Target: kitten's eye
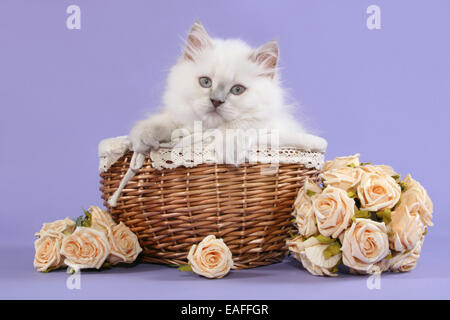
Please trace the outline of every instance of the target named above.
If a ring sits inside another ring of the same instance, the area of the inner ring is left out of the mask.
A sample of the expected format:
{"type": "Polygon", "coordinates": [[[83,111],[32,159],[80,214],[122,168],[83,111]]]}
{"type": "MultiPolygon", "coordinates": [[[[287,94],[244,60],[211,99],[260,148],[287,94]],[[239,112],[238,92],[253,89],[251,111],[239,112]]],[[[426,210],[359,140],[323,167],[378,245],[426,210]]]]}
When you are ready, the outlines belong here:
{"type": "Polygon", "coordinates": [[[244,86],[240,85],[236,85],[231,88],[230,92],[235,95],[239,95],[243,93],[246,89],[244,86]]]}
{"type": "Polygon", "coordinates": [[[199,80],[200,85],[204,88],[210,88],[212,84],[212,80],[208,77],[200,77],[199,80]]]}

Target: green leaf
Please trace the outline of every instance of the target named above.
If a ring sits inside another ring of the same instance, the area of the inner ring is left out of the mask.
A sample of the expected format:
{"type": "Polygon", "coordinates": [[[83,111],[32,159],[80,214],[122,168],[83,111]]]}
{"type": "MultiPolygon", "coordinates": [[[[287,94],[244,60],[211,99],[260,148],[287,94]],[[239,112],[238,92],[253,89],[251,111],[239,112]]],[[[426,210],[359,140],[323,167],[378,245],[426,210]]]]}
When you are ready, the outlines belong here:
{"type": "Polygon", "coordinates": [[[395,174],[397,175],[393,175],[392,178],[395,180],[400,180],[401,176],[400,174],[395,174]]]}
{"type": "Polygon", "coordinates": [[[366,163],[361,162],[360,164],[361,166],[370,165],[373,163],[371,162],[364,162],[366,163]]]}
{"type": "Polygon", "coordinates": [[[386,209],[376,212],[376,216],[383,222],[387,225],[387,224],[391,222],[391,209],[387,208],[386,209]]]}
{"type": "Polygon", "coordinates": [[[349,164],[347,166],[352,168],[356,168],[356,165],[353,163],[349,164]]]}
{"type": "Polygon", "coordinates": [[[310,197],[316,194],[317,193],[311,190],[307,190],[306,193],[309,197],[310,197]]]}
{"type": "Polygon", "coordinates": [[[333,268],[332,271],[334,273],[338,272],[339,268],[339,264],[340,266],[343,262],[342,257],[333,268]]]}
{"type": "Polygon", "coordinates": [[[292,239],[296,238],[295,237],[294,233],[293,232],[291,227],[289,230],[289,234],[292,239]]]}
{"type": "Polygon", "coordinates": [[[356,211],[355,209],[355,218],[363,218],[370,219],[371,217],[371,215],[369,211],[365,210],[361,210],[357,209],[356,211]]]}
{"type": "Polygon", "coordinates": [[[84,215],[79,216],[76,220],[75,226],[75,230],[78,227],[91,227],[92,223],[92,214],[88,211],[84,209],[83,208],[84,215]]]}
{"type": "Polygon", "coordinates": [[[424,236],[427,235],[428,231],[428,228],[425,228],[425,230],[423,234],[424,236]]]}
{"type": "Polygon", "coordinates": [[[389,224],[392,220],[391,218],[391,214],[389,213],[384,215],[382,220],[385,224],[385,225],[389,224]]]}
{"type": "Polygon", "coordinates": [[[356,198],[357,195],[355,191],[348,191],[347,194],[349,198],[356,198]]]}
{"type": "Polygon", "coordinates": [[[325,258],[325,259],[329,259],[329,258],[338,254],[340,254],[341,245],[336,241],[332,243],[322,252],[325,258]]]}
{"type": "Polygon", "coordinates": [[[192,268],[190,264],[186,264],[188,265],[183,265],[178,267],[178,270],[183,272],[187,272],[192,271],[192,268]]]}
{"type": "Polygon", "coordinates": [[[406,191],[408,187],[408,186],[405,182],[401,181],[399,181],[398,184],[400,185],[401,189],[402,192],[406,191]]]}
{"type": "Polygon", "coordinates": [[[321,243],[324,244],[329,244],[335,242],[335,239],[333,239],[329,237],[324,236],[320,234],[314,237],[321,243]]]}
{"type": "Polygon", "coordinates": [[[380,218],[378,218],[377,213],[373,211],[368,212],[370,213],[370,219],[376,222],[380,222],[380,218]]]}
{"type": "Polygon", "coordinates": [[[102,266],[100,267],[103,269],[108,269],[112,268],[113,265],[109,262],[104,262],[102,266]]]}
{"type": "Polygon", "coordinates": [[[83,226],[87,227],[91,227],[92,223],[92,214],[88,211],[84,209],[83,209],[85,216],[85,218],[83,220],[83,226]]]}
{"type": "Polygon", "coordinates": [[[389,254],[384,258],[388,260],[393,258],[392,254],[389,254]]]}

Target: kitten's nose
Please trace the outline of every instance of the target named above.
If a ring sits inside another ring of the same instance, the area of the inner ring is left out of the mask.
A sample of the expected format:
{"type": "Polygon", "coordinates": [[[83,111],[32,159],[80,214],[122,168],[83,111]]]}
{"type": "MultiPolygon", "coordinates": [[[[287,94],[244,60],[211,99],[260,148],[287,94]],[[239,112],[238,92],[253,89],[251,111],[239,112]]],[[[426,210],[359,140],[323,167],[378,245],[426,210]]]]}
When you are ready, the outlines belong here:
{"type": "Polygon", "coordinates": [[[210,99],[215,108],[219,107],[222,103],[223,104],[224,101],[217,100],[213,99],[210,99]]]}

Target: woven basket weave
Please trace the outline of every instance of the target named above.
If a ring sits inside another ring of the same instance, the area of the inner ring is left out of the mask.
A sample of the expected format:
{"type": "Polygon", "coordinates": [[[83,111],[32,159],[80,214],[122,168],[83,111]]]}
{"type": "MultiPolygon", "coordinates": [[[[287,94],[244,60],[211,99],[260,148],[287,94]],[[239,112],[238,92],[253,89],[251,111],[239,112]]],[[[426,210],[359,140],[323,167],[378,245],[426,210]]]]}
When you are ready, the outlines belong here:
{"type": "Polygon", "coordinates": [[[276,173],[271,175],[261,174],[261,168],[268,168],[271,164],[243,164],[238,167],[221,164],[203,164],[190,168],[182,167],[158,170],[152,167],[151,160],[148,156],[143,166],[127,184],[118,199],[116,207],[110,207],[106,202],[118,187],[129,166],[132,153],[127,153],[105,172],[101,173],[101,190],[105,205],[117,223],[122,221],[136,233],[143,249],[140,260],[147,262],[180,265],[186,264],[189,248],[211,234],[223,239],[232,252],[235,268],[240,269],[256,267],[282,261],[287,254],[286,240],[289,236],[291,225],[293,204],[299,188],[303,185],[304,178],[317,178],[318,170],[299,164],[280,164],[276,173]]]}

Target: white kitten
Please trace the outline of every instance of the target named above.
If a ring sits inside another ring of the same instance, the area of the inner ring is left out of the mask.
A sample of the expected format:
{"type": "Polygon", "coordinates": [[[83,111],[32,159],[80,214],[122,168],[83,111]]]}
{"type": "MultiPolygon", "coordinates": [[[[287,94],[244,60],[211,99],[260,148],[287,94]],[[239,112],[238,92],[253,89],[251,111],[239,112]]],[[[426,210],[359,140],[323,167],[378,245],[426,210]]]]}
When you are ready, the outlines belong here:
{"type": "Polygon", "coordinates": [[[186,45],[182,56],[170,72],[164,95],[164,106],[163,111],[137,123],[129,135],[135,151],[143,153],[151,149],[157,149],[160,142],[170,141],[172,133],[176,128],[185,128],[192,133],[195,121],[202,121],[203,129],[260,129],[279,130],[279,145],[298,146],[308,150],[325,152],[327,144],[326,140],[305,133],[301,125],[294,120],[284,99],[284,91],[280,86],[277,68],[279,53],[277,41],[271,41],[257,49],[253,49],[241,40],[226,40],[210,38],[205,29],[199,22],[195,22],[188,35],[186,45]]]}

